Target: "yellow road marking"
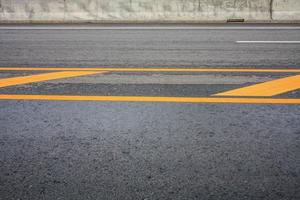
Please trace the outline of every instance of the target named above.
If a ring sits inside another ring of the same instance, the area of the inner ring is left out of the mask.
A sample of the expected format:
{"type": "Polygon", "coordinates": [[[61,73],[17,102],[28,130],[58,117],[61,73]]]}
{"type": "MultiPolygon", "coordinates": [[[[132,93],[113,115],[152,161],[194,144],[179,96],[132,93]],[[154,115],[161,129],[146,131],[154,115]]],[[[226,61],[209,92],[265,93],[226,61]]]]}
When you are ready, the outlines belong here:
{"type": "MultiPolygon", "coordinates": [[[[110,71],[129,72],[249,72],[256,73],[254,72],[277,73],[300,73],[300,70],[294,69],[211,69],[163,68],[0,68],[0,71],[55,71],[57,72],[19,77],[0,79],[0,87],[10,86],[31,83],[57,79],[75,77],[79,76],[96,74],[110,71]]],[[[235,103],[258,104],[300,104],[300,99],[293,99],[249,98],[225,98],[203,97],[159,97],[137,96],[75,96],[53,95],[20,95],[0,94],[0,100],[46,100],[53,101],[51,100],[72,101],[102,101],[135,102],[167,102],[190,103],[235,103]]],[[[263,83],[218,94],[220,96],[271,96],[300,88],[300,75],[298,75],[263,83]]]]}
{"type": "Polygon", "coordinates": [[[130,96],[75,96],[53,95],[22,95],[0,94],[0,100],[37,100],[60,101],[98,101],[121,102],[167,102],[172,103],[170,102],[177,103],[227,103],[250,104],[300,104],[300,99],[281,99],[259,98],[211,98],[199,97],[201,98],[195,97],[164,97],[130,96]]]}
{"type": "Polygon", "coordinates": [[[300,69],[238,69],[228,68],[224,69],[220,68],[170,68],[45,68],[19,67],[1,68],[0,66],[0,71],[102,71],[123,72],[239,72],[244,73],[242,72],[259,73],[300,73],[300,69]]]}
{"type": "Polygon", "coordinates": [[[300,89],[300,75],[295,75],[297,76],[293,76],[266,82],[264,83],[257,84],[250,86],[237,89],[217,94],[214,96],[258,96],[262,97],[264,96],[268,96],[268,97],[277,95],[295,90],[300,89]]]}
{"type": "Polygon", "coordinates": [[[8,78],[0,79],[0,87],[4,87],[18,85],[30,83],[39,82],[50,80],[66,78],[75,77],[79,76],[96,74],[102,72],[95,72],[87,71],[89,72],[83,71],[70,71],[66,72],[55,72],[43,74],[33,75],[17,77],[8,78]]]}

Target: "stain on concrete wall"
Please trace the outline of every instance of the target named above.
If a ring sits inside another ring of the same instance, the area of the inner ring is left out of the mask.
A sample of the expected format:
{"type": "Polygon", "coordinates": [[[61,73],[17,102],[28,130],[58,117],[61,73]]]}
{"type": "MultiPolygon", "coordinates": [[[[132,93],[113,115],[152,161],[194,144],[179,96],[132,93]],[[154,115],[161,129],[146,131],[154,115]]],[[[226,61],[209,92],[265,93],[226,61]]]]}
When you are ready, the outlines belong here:
{"type": "Polygon", "coordinates": [[[65,0],[65,20],[70,21],[84,20],[85,21],[96,21],[98,18],[98,2],[100,1],[94,0],[65,0]]]}
{"type": "Polygon", "coordinates": [[[50,21],[54,20],[56,21],[63,20],[64,18],[64,5],[63,0],[0,0],[2,7],[0,15],[0,20],[5,21],[33,21],[37,20],[46,21],[50,21]]]}
{"type": "Polygon", "coordinates": [[[7,0],[1,0],[2,9],[1,10],[1,20],[9,20],[13,18],[13,19],[18,20],[26,19],[31,15],[29,7],[29,0],[13,0],[15,1],[7,0]]]}
{"type": "Polygon", "coordinates": [[[273,19],[276,20],[300,20],[300,0],[273,0],[273,19]]]}
{"type": "Polygon", "coordinates": [[[43,21],[57,21],[64,20],[65,14],[64,15],[65,9],[64,0],[30,0],[30,7],[32,11],[33,9],[33,14],[29,19],[29,20],[34,21],[40,20],[43,21]]]}
{"type": "Polygon", "coordinates": [[[0,21],[53,21],[59,22],[78,21],[89,21],[93,22],[110,21],[197,21],[225,21],[230,18],[243,18],[247,21],[255,21],[259,20],[263,21],[271,19],[270,10],[273,10],[273,15],[276,20],[284,19],[299,19],[300,4],[300,0],[273,0],[274,8],[270,8],[270,0],[0,0],[0,21]]]}

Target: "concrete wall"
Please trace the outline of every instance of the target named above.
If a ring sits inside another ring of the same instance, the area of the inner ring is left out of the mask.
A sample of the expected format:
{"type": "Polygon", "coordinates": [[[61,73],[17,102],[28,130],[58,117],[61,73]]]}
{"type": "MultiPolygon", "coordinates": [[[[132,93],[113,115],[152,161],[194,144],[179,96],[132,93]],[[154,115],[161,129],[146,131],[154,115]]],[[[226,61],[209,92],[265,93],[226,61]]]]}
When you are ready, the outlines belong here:
{"type": "Polygon", "coordinates": [[[231,18],[242,18],[248,21],[270,21],[272,16],[274,20],[299,20],[300,0],[274,0],[272,7],[271,0],[0,0],[0,22],[94,22],[121,22],[125,21],[129,22],[144,21],[148,22],[155,21],[187,21],[192,22],[215,21],[225,21],[231,18]]]}

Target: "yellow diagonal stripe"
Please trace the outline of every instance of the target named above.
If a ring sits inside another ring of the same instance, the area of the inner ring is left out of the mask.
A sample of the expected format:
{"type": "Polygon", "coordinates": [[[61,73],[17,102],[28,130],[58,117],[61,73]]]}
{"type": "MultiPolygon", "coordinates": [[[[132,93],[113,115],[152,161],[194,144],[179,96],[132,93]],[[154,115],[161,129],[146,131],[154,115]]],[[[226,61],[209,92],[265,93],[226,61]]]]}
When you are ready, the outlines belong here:
{"type": "Polygon", "coordinates": [[[0,87],[5,87],[19,85],[37,82],[47,81],[50,80],[66,78],[82,76],[86,75],[90,75],[100,73],[102,72],[84,71],[69,71],[67,72],[57,72],[49,73],[34,75],[25,76],[0,79],[0,87]]]}
{"type": "Polygon", "coordinates": [[[169,103],[224,103],[247,104],[300,104],[300,99],[282,99],[260,98],[217,98],[195,97],[162,97],[140,96],[76,96],[54,95],[22,95],[4,94],[0,94],[0,100],[25,100],[60,101],[88,101],[121,102],[159,102],[164,103],[162,102],[169,103]]]}
{"type": "Polygon", "coordinates": [[[259,96],[264,97],[273,96],[288,92],[295,90],[300,89],[300,75],[296,75],[296,76],[287,77],[287,78],[278,79],[271,81],[254,85],[233,90],[217,94],[214,96],[259,96]]]}

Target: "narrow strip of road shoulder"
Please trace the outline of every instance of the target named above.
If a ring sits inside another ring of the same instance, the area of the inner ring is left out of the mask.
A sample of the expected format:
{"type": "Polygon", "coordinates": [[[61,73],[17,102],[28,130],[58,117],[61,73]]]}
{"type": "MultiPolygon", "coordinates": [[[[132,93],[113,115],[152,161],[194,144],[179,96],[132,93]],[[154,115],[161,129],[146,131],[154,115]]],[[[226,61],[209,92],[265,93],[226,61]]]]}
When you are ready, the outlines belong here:
{"type": "Polygon", "coordinates": [[[244,43],[253,44],[300,44],[300,41],[236,41],[236,43],[242,43],[246,44],[244,43]]]}
{"type": "Polygon", "coordinates": [[[178,26],[124,26],[78,26],[72,25],[74,26],[68,26],[42,25],[38,26],[36,25],[32,26],[18,25],[4,25],[0,26],[0,30],[300,30],[300,26],[244,26],[246,25],[238,26],[178,26]]]}
{"type": "Polygon", "coordinates": [[[235,73],[233,72],[258,73],[300,73],[300,69],[258,69],[252,68],[248,69],[242,68],[241,69],[237,68],[236,69],[232,68],[111,68],[107,67],[95,68],[56,68],[54,67],[50,68],[46,68],[24,67],[0,67],[0,71],[97,71],[118,72],[211,72],[215,73],[220,72],[220,73],[224,72],[235,73]]]}

